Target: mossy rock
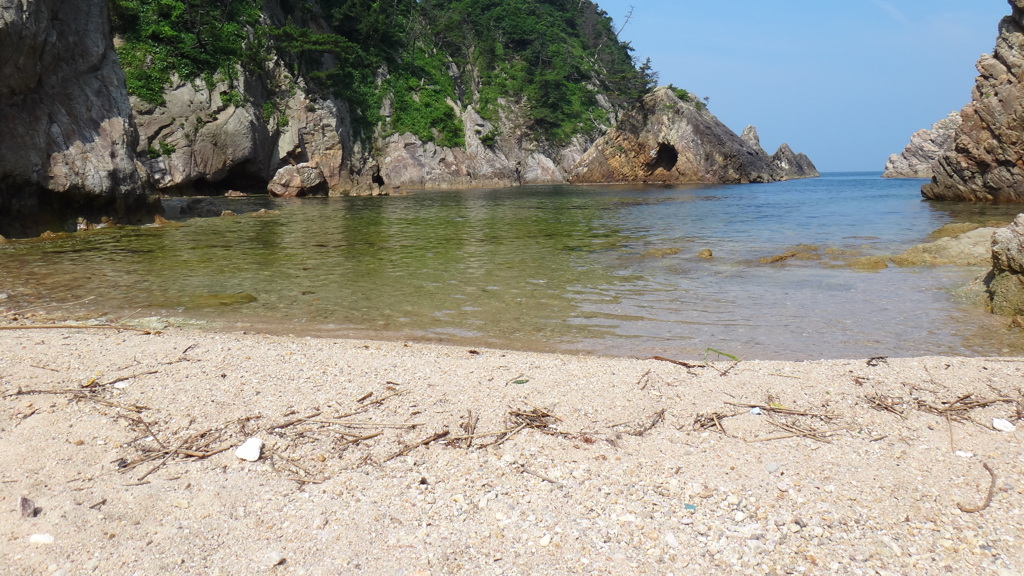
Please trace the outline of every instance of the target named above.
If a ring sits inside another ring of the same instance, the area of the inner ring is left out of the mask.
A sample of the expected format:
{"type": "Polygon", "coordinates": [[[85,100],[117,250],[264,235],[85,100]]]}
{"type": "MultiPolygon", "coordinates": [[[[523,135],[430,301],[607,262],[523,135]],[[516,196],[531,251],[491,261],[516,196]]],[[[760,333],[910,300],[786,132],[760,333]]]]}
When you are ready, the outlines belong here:
{"type": "Polygon", "coordinates": [[[878,256],[867,256],[850,260],[848,265],[851,269],[861,271],[876,271],[888,268],[888,264],[886,258],[878,256]]]}
{"type": "Polygon", "coordinates": [[[680,253],[682,249],[675,247],[671,247],[667,248],[654,248],[646,250],[641,256],[650,257],[663,258],[667,256],[675,255],[680,253]]]}
{"type": "Polygon", "coordinates": [[[994,276],[988,284],[988,292],[991,298],[991,308],[993,313],[1006,316],[1015,316],[1024,315],[1024,276],[1010,273],[1001,273],[994,276]]]}
{"type": "Polygon", "coordinates": [[[947,224],[935,230],[929,234],[928,238],[933,241],[942,238],[953,238],[960,235],[977,229],[983,227],[978,223],[964,222],[962,223],[953,223],[947,224]]]}

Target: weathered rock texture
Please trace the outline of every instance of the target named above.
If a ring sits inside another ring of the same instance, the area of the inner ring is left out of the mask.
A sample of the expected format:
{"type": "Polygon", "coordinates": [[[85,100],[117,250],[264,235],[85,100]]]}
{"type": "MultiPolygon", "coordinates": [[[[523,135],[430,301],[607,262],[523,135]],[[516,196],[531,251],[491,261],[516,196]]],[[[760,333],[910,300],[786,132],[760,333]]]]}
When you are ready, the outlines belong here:
{"type": "Polygon", "coordinates": [[[953,236],[940,238],[932,242],[916,245],[902,253],[891,258],[892,262],[899,266],[986,266],[992,258],[992,242],[993,234],[999,229],[990,227],[981,227],[953,236]]]}
{"type": "Polygon", "coordinates": [[[327,195],[329,188],[323,173],[315,163],[308,163],[294,166],[287,166],[278,171],[268,186],[268,192],[273,196],[291,198],[312,195],[327,195]]]}
{"type": "Polygon", "coordinates": [[[987,279],[988,292],[991,299],[991,309],[996,314],[1012,316],[1024,315],[1024,214],[1020,214],[1008,227],[997,230],[991,240],[992,270],[987,279]]]}
{"type": "Polygon", "coordinates": [[[156,209],[146,193],[134,156],[135,134],[124,78],[112,45],[106,0],[5,0],[0,3],[0,189],[0,234],[11,236],[35,235],[44,230],[73,230],[76,215],[98,220],[102,216],[113,216],[123,221],[152,215],[156,209]]]}
{"type": "Polygon", "coordinates": [[[263,191],[278,169],[297,163],[315,162],[320,168],[328,189],[342,191],[352,188],[345,149],[353,147],[346,108],[334,100],[312,99],[279,63],[272,63],[262,74],[253,75],[239,69],[238,79],[232,84],[222,80],[210,88],[202,79],[178,82],[164,91],[165,104],[156,106],[131,98],[139,133],[138,152],[157,190],[171,194],[214,194],[232,188],[256,192],[263,191]],[[266,118],[264,110],[274,110],[266,118]]]}
{"type": "Polygon", "coordinates": [[[567,169],[580,156],[572,151],[579,146],[575,143],[550,155],[541,152],[528,130],[524,129],[517,104],[505,102],[499,126],[494,126],[483,118],[469,105],[464,111],[452,104],[461,115],[464,128],[465,148],[440,147],[433,143],[424,143],[412,134],[396,134],[385,139],[379,164],[378,183],[387,189],[402,188],[420,189],[462,187],[494,187],[565,182],[567,169]],[[501,133],[492,146],[485,146],[480,139],[495,130],[501,133]]]}
{"type": "Polygon", "coordinates": [[[937,122],[929,129],[923,129],[916,132],[911,136],[910,142],[901,154],[894,154],[889,157],[884,170],[883,177],[888,178],[929,178],[933,177],[932,165],[943,153],[952,150],[956,130],[961,124],[960,112],[952,112],[945,118],[937,122]]]}
{"type": "Polygon", "coordinates": [[[1020,82],[1024,74],[1024,0],[1010,0],[1012,14],[1001,21],[994,54],[982,56],[977,65],[980,73],[970,103],[961,110],[962,124],[955,134],[953,149],[942,155],[934,165],[932,181],[922,188],[922,195],[927,198],[945,200],[990,201],[1024,201],[1024,85],[1020,82]]]}
{"type": "Polygon", "coordinates": [[[659,88],[644,98],[642,104],[624,113],[618,125],[601,138],[583,156],[572,170],[571,181],[575,183],[642,182],[685,183],[689,182],[724,183],[770,182],[792,178],[812,177],[819,175],[806,155],[796,155],[785,144],[771,157],[759,146],[756,130],[747,129],[742,137],[735,134],[703,107],[693,102],[683,102],[669,88],[659,88]]]}

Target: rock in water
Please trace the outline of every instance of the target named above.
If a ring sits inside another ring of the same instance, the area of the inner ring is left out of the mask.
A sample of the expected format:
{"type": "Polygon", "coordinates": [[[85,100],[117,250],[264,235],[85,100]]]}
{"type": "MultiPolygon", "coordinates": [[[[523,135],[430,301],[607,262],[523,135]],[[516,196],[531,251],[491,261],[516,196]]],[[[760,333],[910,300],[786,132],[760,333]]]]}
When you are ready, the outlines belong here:
{"type": "Polygon", "coordinates": [[[911,136],[910,142],[901,154],[892,154],[887,161],[883,175],[884,178],[931,178],[933,174],[931,166],[943,153],[952,150],[954,134],[961,123],[961,118],[959,112],[952,112],[945,118],[937,122],[929,129],[923,129],[916,132],[911,136]]]}
{"type": "Polygon", "coordinates": [[[268,186],[268,191],[272,196],[289,198],[313,195],[328,195],[328,184],[320,168],[314,163],[305,163],[293,166],[286,166],[278,171],[268,186]]]}
{"type": "Polygon", "coordinates": [[[45,230],[62,231],[80,215],[95,221],[106,215],[139,222],[151,220],[158,206],[148,195],[135,156],[136,136],[124,77],[113,46],[107,0],[25,0],[0,3],[0,106],[0,223],[0,233],[10,236],[34,236],[45,230]]]}
{"type": "Polygon", "coordinates": [[[1024,73],[1024,0],[1010,0],[1012,14],[1001,21],[996,45],[992,55],[983,55],[976,65],[979,73],[971,102],[961,110],[962,124],[956,131],[952,149],[941,155],[932,167],[934,174],[931,182],[923,186],[922,195],[927,198],[941,200],[992,201],[1024,201],[1024,164],[1020,161],[1024,153],[1024,85],[1019,80],[1024,73]]]}
{"type": "Polygon", "coordinates": [[[1000,315],[1011,316],[1024,315],[1024,214],[1020,214],[1008,227],[997,230],[992,237],[992,269],[986,279],[987,288],[991,303],[992,312],[1000,315]]]}
{"type": "Polygon", "coordinates": [[[571,170],[570,181],[574,183],[644,182],[661,183],[738,183],[765,182],[818,176],[816,169],[805,155],[795,153],[785,144],[771,157],[760,146],[756,130],[750,127],[740,137],[723,124],[695,97],[686,94],[682,100],[671,88],[662,87],[645,96],[642,102],[623,114],[618,125],[603,136],[584,154],[571,170]]]}
{"type": "Polygon", "coordinates": [[[261,455],[263,441],[259,438],[254,437],[247,440],[236,450],[235,455],[240,459],[252,462],[258,461],[261,455]]]}

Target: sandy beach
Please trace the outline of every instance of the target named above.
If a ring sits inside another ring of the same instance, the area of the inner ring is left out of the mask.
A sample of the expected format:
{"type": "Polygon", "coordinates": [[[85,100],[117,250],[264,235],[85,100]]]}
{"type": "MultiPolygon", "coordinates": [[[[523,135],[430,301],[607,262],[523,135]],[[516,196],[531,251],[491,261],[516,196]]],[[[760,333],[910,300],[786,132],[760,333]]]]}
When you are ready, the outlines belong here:
{"type": "Polygon", "coordinates": [[[887,358],[791,362],[721,360],[712,363],[557,355],[408,343],[294,338],[171,330],[155,334],[105,329],[23,329],[0,331],[0,536],[3,574],[310,574],[440,575],[445,574],[1023,574],[1024,564],[1024,360],[1015,358],[887,358]],[[235,450],[250,437],[263,441],[256,462],[239,459],[235,450]]]}

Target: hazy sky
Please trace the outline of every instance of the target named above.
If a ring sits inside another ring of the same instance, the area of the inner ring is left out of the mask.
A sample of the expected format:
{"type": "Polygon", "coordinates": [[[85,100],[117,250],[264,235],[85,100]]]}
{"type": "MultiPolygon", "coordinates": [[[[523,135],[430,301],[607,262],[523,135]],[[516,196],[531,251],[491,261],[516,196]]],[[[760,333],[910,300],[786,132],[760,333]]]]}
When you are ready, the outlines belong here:
{"type": "Polygon", "coordinates": [[[770,153],[782,142],[808,155],[821,171],[881,171],[889,154],[902,151],[914,131],[925,128],[968,103],[976,74],[974,65],[981,54],[993,51],[1000,19],[1011,12],[1007,0],[775,0],[595,0],[621,26],[632,5],[633,14],[619,38],[631,43],[639,60],[650,57],[662,84],[672,83],[710,100],[710,110],[738,134],[748,123],[757,126],[763,147],[770,153]]]}

